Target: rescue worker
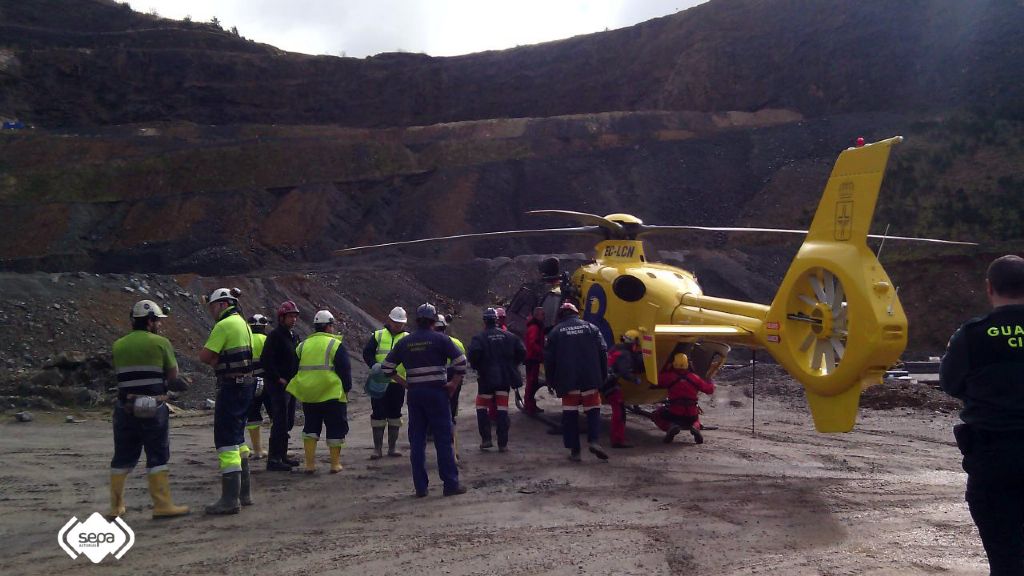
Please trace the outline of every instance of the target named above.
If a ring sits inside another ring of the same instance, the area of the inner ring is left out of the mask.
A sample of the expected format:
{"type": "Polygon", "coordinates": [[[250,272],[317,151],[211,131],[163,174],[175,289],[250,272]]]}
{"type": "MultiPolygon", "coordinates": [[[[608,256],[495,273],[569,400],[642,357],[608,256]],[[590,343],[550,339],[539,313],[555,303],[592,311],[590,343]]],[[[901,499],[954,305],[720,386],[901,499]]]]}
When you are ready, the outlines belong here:
{"type": "Polygon", "coordinates": [[[620,337],[620,343],[616,344],[609,353],[608,363],[610,372],[600,392],[604,401],[610,405],[612,409],[610,433],[610,440],[612,448],[633,448],[625,441],[625,407],[621,381],[627,381],[639,385],[643,372],[643,360],[640,348],[640,335],[639,331],[632,329],[627,331],[620,337]]]}
{"type": "Polygon", "coordinates": [[[287,385],[287,391],[302,403],[304,417],[303,438],[305,462],[304,473],[311,474],[316,472],[315,453],[321,430],[326,427],[326,440],[330,456],[330,474],[341,472],[340,454],[349,429],[347,418],[347,396],[352,387],[350,362],[341,336],[337,334],[334,317],[328,310],[320,310],[314,317],[314,332],[295,349],[299,360],[298,372],[287,385]]]}
{"type": "Polygon", "coordinates": [[[222,494],[219,500],[205,508],[206,514],[234,514],[239,512],[239,505],[252,505],[251,486],[248,461],[249,449],[245,444],[245,426],[250,405],[253,400],[255,385],[253,374],[252,333],[239,308],[238,301],[241,291],[236,288],[219,288],[213,292],[207,300],[209,312],[216,322],[199,356],[200,361],[215,368],[217,387],[214,415],[214,442],[218,452],[219,467],[222,478],[222,494]]]}
{"type": "Polygon", "coordinates": [[[472,338],[467,355],[469,363],[478,373],[478,394],[475,401],[478,427],[481,438],[480,450],[486,450],[493,447],[491,436],[491,421],[488,412],[492,405],[497,409],[497,438],[499,452],[507,452],[509,425],[509,391],[522,385],[518,367],[525,361],[526,351],[521,340],[514,334],[498,327],[499,318],[494,308],[487,308],[483,314],[484,331],[472,338]]]}
{"type": "MultiPolygon", "coordinates": [[[[371,426],[373,435],[374,451],[370,458],[374,460],[382,457],[384,433],[386,426],[388,437],[388,457],[398,457],[402,455],[397,450],[397,444],[402,424],[402,409],[405,402],[405,389],[399,384],[397,379],[393,379],[382,398],[371,398],[371,426]]],[[[383,328],[375,330],[364,347],[362,356],[367,366],[371,367],[376,363],[382,362],[398,341],[409,334],[405,330],[407,314],[403,307],[396,306],[391,310],[383,328]]],[[[405,366],[398,366],[396,373],[399,378],[404,378],[406,374],[405,366]]]]}
{"type": "Polygon", "coordinates": [[[117,374],[118,396],[113,415],[114,454],[111,463],[111,507],[108,520],[121,516],[127,511],[124,496],[127,475],[135,468],[143,449],[145,450],[148,485],[153,504],[152,518],[174,517],[189,514],[189,507],[175,505],[171,498],[168,475],[169,447],[169,410],[166,404],[168,385],[177,382],[178,369],[172,345],[165,337],[159,335],[162,319],[167,317],[161,307],[151,300],[141,300],[134,305],[130,313],[132,332],[113,343],[113,363],[117,374]]]}
{"type": "Polygon", "coordinates": [[[579,311],[572,302],[564,302],[559,309],[559,323],[550,331],[545,348],[545,368],[548,386],[554,387],[561,398],[562,406],[562,425],[564,446],[571,451],[569,458],[574,461],[581,461],[578,413],[583,409],[587,420],[588,450],[601,460],[608,460],[608,455],[598,443],[600,431],[600,396],[598,390],[607,375],[607,346],[598,327],[579,318],[579,311]]]}
{"type": "Polygon", "coordinates": [[[437,319],[436,308],[430,304],[423,304],[417,308],[417,330],[397,342],[382,364],[383,373],[394,376],[402,386],[407,388],[409,399],[409,426],[410,460],[416,497],[425,497],[428,493],[428,479],[425,463],[426,431],[431,429],[437,457],[439,475],[444,485],[443,496],[463,495],[467,490],[459,483],[458,470],[453,452],[452,425],[449,398],[460,385],[466,370],[466,357],[447,336],[434,331],[433,327],[437,319]],[[398,374],[398,365],[405,365],[408,376],[407,380],[398,374]],[[446,364],[451,361],[454,377],[448,382],[446,364]]]}
{"type": "Polygon", "coordinates": [[[658,387],[669,389],[663,406],[657,409],[651,416],[652,420],[661,430],[666,431],[663,442],[671,443],[677,434],[684,429],[688,429],[697,445],[703,443],[699,420],[700,410],[697,399],[699,391],[712,396],[714,392],[714,383],[705,380],[690,370],[688,356],[684,353],[675,353],[670,366],[661,372],[658,377],[658,387]]]}
{"type": "Polygon", "coordinates": [[[250,407],[246,426],[252,446],[250,457],[254,459],[261,459],[267,456],[267,452],[263,450],[261,438],[261,424],[263,420],[261,408],[265,408],[268,416],[272,415],[269,396],[266,391],[265,373],[262,367],[261,358],[267,337],[266,332],[270,322],[266,317],[260,314],[253,314],[248,321],[252,333],[253,345],[253,364],[256,383],[254,399],[250,407]]]}
{"type": "Polygon", "coordinates": [[[954,427],[955,440],[963,456],[962,467],[968,473],[965,498],[987,554],[991,576],[1024,575],[1024,259],[1015,255],[1006,255],[996,259],[988,266],[986,277],[986,292],[992,308],[988,314],[966,322],[952,336],[940,366],[940,384],[944,391],[964,402],[960,417],[963,422],[954,427]]]}
{"type": "Polygon", "coordinates": [[[293,330],[299,316],[297,305],[289,299],[277,308],[277,325],[267,337],[261,357],[261,365],[264,372],[265,395],[269,400],[271,424],[267,470],[289,472],[300,463],[288,457],[289,433],[294,426],[296,403],[295,397],[286,391],[286,386],[298,371],[298,357],[295,350],[300,340],[293,330]]]}
{"type": "Polygon", "coordinates": [[[542,409],[537,406],[535,396],[539,388],[539,378],[540,368],[543,362],[545,335],[544,329],[545,315],[543,307],[536,307],[528,320],[525,337],[526,361],[526,384],[524,398],[524,411],[528,414],[534,414],[543,413],[542,409]]]}
{"type": "MultiPolygon", "coordinates": [[[[448,321],[448,317],[438,313],[438,318],[434,327],[435,331],[445,334],[452,340],[461,353],[466,354],[466,349],[463,343],[457,338],[447,333],[448,321]]],[[[451,396],[450,401],[450,405],[453,425],[455,424],[458,411],[458,404],[462,386],[461,381],[451,396]]],[[[450,381],[454,378],[454,369],[449,361],[447,365],[447,380],[450,381]]]]}

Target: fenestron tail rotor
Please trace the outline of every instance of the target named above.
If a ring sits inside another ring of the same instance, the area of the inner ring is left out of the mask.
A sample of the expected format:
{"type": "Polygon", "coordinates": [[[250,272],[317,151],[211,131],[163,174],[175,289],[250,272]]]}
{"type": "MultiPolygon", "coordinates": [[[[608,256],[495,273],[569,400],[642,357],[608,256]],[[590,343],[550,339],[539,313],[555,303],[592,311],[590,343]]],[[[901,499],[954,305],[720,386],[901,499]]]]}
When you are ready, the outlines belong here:
{"type": "Polygon", "coordinates": [[[807,355],[803,362],[810,373],[825,375],[833,373],[845,354],[847,337],[849,333],[848,306],[843,286],[838,277],[825,268],[814,268],[806,272],[803,280],[797,282],[797,309],[787,314],[786,331],[801,341],[799,351],[807,355]],[[800,291],[800,284],[804,283],[804,289],[800,291]]]}

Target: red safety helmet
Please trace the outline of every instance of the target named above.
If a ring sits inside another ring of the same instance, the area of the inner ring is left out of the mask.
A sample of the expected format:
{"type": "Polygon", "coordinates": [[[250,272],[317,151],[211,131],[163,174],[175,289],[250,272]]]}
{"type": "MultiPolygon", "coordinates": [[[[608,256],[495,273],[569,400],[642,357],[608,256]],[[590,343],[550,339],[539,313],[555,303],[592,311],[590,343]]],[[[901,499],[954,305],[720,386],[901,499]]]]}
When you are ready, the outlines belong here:
{"type": "Polygon", "coordinates": [[[291,300],[287,300],[282,303],[277,310],[277,315],[279,319],[288,314],[300,314],[297,305],[291,300]]]}

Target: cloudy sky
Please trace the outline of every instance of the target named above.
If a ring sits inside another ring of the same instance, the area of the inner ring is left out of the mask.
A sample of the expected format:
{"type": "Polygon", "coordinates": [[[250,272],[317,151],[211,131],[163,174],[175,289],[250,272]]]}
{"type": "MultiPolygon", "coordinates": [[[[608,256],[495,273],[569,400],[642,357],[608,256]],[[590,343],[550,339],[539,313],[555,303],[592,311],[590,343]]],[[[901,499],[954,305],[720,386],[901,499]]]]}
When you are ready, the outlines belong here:
{"type": "Polygon", "coordinates": [[[468,0],[129,0],[132,7],[139,12],[155,12],[164,17],[178,19],[189,16],[196,21],[207,21],[216,16],[226,30],[236,25],[241,35],[288,51],[358,57],[393,51],[423,52],[433,56],[449,56],[536,43],[627,26],[688,8],[706,0],[520,0],[516,1],[468,0]]]}

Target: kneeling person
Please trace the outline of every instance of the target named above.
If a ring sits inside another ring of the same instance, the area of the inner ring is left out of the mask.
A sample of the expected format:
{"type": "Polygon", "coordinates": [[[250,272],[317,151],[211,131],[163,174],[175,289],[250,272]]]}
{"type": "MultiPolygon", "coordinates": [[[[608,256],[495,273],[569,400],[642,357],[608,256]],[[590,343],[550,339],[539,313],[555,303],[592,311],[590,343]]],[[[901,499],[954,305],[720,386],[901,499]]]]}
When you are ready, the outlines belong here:
{"type": "Polygon", "coordinates": [[[301,402],[305,419],[303,430],[303,441],[305,456],[305,472],[310,475],[316,471],[315,453],[321,430],[325,427],[331,462],[330,473],[341,472],[340,453],[349,429],[347,418],[347,394],[351,389],[351,366],[341,336],[337,335],[333,316],[328,310],[320,310],[314,317],[314,333],[301,343],[296,350],[299,360],[298,372],[288,385],[286,390],[301,402]]]}
{"type": "Polygon", "coordinates": [[[662,430],[666,431],[664,443],[671,443],[676,435],[683,429],[688,429],[694,438],[695,443],[702,444],[703,440],[699,419],[700,411],[697,400],[699,391],[709,395],[714,394],[714,384],[705,380],[689,369],[689,360],[685,353],[676,353],[671,366],[660,373],[658,379],[658,387],[669,388],[665,404],[652,415],[652,420],[662,430]]]}
{"type": "Polygon", "coordinates": [[[107,519],[123,515],[126,510],[124,494],[127,475],[136,465],[144,448],[146,453],[149,489],[153,502],[152,518],[171,517],[189,514],[189,507],[175,505],[171,499],[168,476],[169,446],[169,411],[166,403],[168,383],[177,380],[178,370],[173,348],[169,341],[158,334],[162,319],[167,316],[157,304],[149,300],[141,300],[131,310],[132,332],[116,341],[113,346],[113,361],[118,381],[118,398],[114,408],[113,423],[115,451],[111,463],[111,510],[107,519]]]}

